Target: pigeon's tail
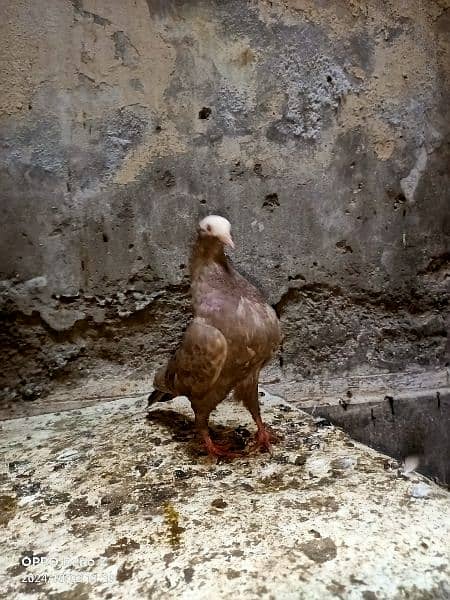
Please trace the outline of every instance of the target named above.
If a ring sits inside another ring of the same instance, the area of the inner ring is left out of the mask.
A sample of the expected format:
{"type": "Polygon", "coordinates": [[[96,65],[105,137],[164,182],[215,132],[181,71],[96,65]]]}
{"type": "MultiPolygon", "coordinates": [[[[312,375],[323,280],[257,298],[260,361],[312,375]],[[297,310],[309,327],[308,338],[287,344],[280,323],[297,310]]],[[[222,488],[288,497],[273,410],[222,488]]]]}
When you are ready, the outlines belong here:
{"type": "Polygon", "coordinates": [[[148,402],[147,406],[149,407],[153,405],[154,403],[159,402],[165,402],[170,400],[174,398],[175,397],[171,394],[167,392],[161,391],[157,389],[155,389],[150,395],[148,398],[148,402]]]}

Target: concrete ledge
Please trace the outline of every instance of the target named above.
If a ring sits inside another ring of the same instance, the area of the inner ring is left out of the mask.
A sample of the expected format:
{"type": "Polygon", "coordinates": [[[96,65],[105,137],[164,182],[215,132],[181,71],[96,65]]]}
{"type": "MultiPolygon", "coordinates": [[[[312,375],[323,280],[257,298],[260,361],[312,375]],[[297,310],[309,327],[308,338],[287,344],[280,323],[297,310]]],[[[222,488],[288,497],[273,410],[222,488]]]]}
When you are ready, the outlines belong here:
{"type": "MultiPolygon", "coordinates": [[[[359,375],[355,374],[334,378],[314,378],[302,381],[291,379],[272,365],[261,375],[260,383],[269,392],[286,397],[289,401],[305,408],[320,405],[338,404],[342,398],[351,403],[365,402],[383,399],[385,395],[418,397],[439,391],[443,392],[450,389],[450,373],[448,368],[423,371],[408,371],[396,373],[387,372],[368,375],[359,375]]],[[[62,386],[44,398],[32,401],[21,401],[13,400],[4,406],[0,406],[0,421],[9,419],[82,408],[103,402],[125,397],[139,397],[149,393],[152,389],[153,373],[149,373],[147,377],[137,376],[132,369],[114,377],[110,375],[103,377],[99,375],[87,380],[81,385],[62,386]]]]}
{"type": "Polygon", "coordinates": [[[339,377],[298,381],[290,381],[283,389],[284,395],[288,395],[291,401],[306,407],[322,404],[338,404],[342,398],[348,403],[363,403],[382,398],[386,395],[408,397],[420,397],[439,390],[443,391],[450,389],[450,373],[448,368],[438,368],[440,369],[405,371],[395,373],[387,372],[367,375],[361,374],[350,374],[344,377],[339,377]]]}
{"type": "MultiPolygon", "coordinates": [[[[229,464],[215,464],[200,452],[195,440],[189,405],[183,398],[154,408],[147,421],[144,398],[124,398],[74,411],[16,419],[2,423],[1,529],[4,541],[0,558],[0,589],[8,599],[131,598],[166,598],[201,599],[238,597],[322,600],[329,598],[364,599],[449,598],[450,494],[417,474],[408,479],[399,477],[394,461],[353,441],[335,427],[319,427],[310,416],[278,397],[265,394],[261,399],[266,420],[285,437],[272,454],[250,454],[229,464]]],[[[211,420],[217,434],[243,443],[254,428],[245,410],[231,402],[224,402],[211,420]]]]}

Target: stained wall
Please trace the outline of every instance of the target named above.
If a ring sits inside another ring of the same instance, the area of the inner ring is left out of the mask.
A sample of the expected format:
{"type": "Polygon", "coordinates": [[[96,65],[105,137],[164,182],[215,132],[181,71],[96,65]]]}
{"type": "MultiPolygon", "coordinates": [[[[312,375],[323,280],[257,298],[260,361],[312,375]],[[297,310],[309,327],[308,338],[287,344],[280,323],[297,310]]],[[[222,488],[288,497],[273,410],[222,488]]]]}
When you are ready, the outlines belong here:
{"type": "Polygon", "coordinates": [[[174,345],[189,315],[187,270],[188,250],[198,218],[215,211],[232,221],[237,266],[259,284],[281,316],[285,338],[279,361],[284,373],[295,378],[326,377],[338,374],[394,371],[445,365],[447,354],[450,203],[449,186],[449,1],[372,2],[362,0],[190,1],[10,0],[0,6],[1,40],[0,187],[2,231],[0,249],[2,315],[3,381],[8,397],[43,395],[54,383],[125,368],[148,374],[174,345]]]}

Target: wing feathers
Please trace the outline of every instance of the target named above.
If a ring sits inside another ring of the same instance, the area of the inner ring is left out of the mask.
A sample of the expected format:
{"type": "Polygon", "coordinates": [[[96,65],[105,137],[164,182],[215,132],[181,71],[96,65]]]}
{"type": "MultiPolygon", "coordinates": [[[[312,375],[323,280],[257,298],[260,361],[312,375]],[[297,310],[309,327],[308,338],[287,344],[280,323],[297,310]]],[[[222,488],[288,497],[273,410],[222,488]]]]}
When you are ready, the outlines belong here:
{"type": "Polygon", "coordinates": [[[163,374],[156,375],[154,386],[165,391],[169,391],[176,395],[185,395],[192,397],[204,395],[217,381],[227,356],[227,343],[225,338],[219,330],[209,325],[201,318],[195,318],[192,323],[188,326],[181,344],[175,354],[170,360],[163,374]]]}

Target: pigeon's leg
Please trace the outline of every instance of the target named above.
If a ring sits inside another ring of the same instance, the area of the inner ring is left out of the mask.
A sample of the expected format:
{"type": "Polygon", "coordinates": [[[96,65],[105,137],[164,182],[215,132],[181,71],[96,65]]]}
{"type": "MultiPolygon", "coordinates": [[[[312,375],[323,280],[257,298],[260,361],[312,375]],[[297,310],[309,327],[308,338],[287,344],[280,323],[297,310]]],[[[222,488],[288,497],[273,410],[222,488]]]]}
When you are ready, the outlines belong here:
{"type": "Polygon", "coordinates": [[[230,450],[230,444],[226,442],[222,443],[214,442],[209,434],[208,422],[210,411],[206,412],[193,406],[195,417],[195,426],[205,445],[207,451],[209,455],[214,457],[233,458],[241,456],[242,455],[237,452],[230,450]]]}
{"type": "Polygon", "coordinates": [[[257,426],[257,430],[255,442],[255,446],[263,451],[271,452],[271,444],[275,443],[279,441],[279,437],[274,434],[264,423],[261,418],[260,407],[258,397],[258,380],[259,372],[252,375],[245,380],[238,386],[234,389],[234,395],[236,399],[241,401],[251,414],[257,426]]]}

